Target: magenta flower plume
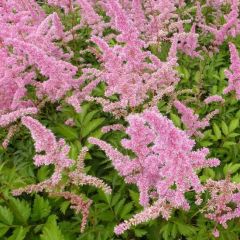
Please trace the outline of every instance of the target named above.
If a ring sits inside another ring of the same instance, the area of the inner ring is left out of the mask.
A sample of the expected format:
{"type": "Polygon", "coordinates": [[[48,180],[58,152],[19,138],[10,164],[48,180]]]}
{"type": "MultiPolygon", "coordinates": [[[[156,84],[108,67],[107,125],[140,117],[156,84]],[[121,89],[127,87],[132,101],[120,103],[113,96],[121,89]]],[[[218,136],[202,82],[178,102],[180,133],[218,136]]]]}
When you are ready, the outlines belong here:
{"type": "Polygon", "coordinates": [[[217,95],[214,95],[207,97],[204,101],[205,104],[209,104],[213,102],[218,102],[223,103],[226,101],[221,97],[223,96],[217,95]]]}
{"type": "Polygon", "coordinates": [[[198,114],[195,114],[193,110],[190,108],[184,105],[184,104],[177,100],[175,100],[174,103],[174,105],[178,111],[181,115],[181,119],[187,129],[187,134],[190,136],[194,135],[202,137],[203,136],[201,132],[199,131],[209,126],[209,122],[211,118],[215,115],[219,113],[219,111],[217,110],[213,111],[207,115],[204,119],[200,120],[198,114]]]}
{"type": "Polygon", "coordinates": [[[193,189],[198,193],[202,192],[203,188],[197,175],[195,170],[207,167],[213,167],[219,165],[219,160],[214,158],[206,160],[206,156],[209,152],[207,148],[193,151],[195,144],[194,140],[191,140],[185,132],[176,128],[170,120],[160,114],[156,108],[146,110],[141,114],[131,115],[127,118],[130,125],[125,132],[130,136],[130,139],[122,139],[122,146],[133,151],[136,157],[132,159],[122,154],[117,150],[112,148],[109,144],[101,140],[94,138],[89,138],[90,143],[98,145],[112,161],[113,164],[117,171],[125,178],[126,182],[136,184],[140,192],[140,202],[144,207],[148,207],[152,198],[153,202],[157,199],[170,203],[170,206],[177,208],[189,209],[189,205],[184,195],[184,193],[193,189]]]}
{"type": "Polygon", "coordinates": [[[35,143],[35,148],[37,153],[39,153],[34,157],[35,163],[36,166],[54,164],[62,168],[68,167],[72,164],[72,160],[67,157],[68,153],[70,149],[63,139],[61,139],[57,141],[53,133],[44,126],[41,123],[34,119],[30,117],[23,117],[22,120],[22,124],[27,127],[30,131],[35,143]],[[44,154],[39,154],[42,152],[46,153],[44,154]]]}
{"type": "MultiPolygon", "coordinates": [[[[216,181],[212,180],[208,180],[204,187],[209,192],[211,196],[207,203],[205,210],[204,209],[205,216],[218,224],[220,224],[225,228],[227,228],[227,222],[231,220],[232,219],[240,217],[240,184],[230,182],[230,178],[228,175],[227,179],[223,180],[216,181]]],[[[215,229],[213,233],[218,233],[218,229],[215,229]]]]}
{"type": "Polygon", "coordinates": [[[228,79],[228,85],[224,90],[224,92],[225,94],[230,92],[231,91],[235,91],[236,93],[236,97],[239,101],[240,97],[240,58],[237,49],[234,44],[230,43],[229,42],[229,46],[231,58],[230,57],[231,61],[230,70],[226,70],[225,73],[228,79]]]}
{"type": "Polygon", "coordinates": [[[5,127],[12,123],[13,123],[19,119],[27,115],[33,115],[37,114],[38,110],[39,109],[32,107],[28,107],[30,108],[24,108],[14,111],[11,112],[6,114],[0,115],[0,127],[5,127]]]}

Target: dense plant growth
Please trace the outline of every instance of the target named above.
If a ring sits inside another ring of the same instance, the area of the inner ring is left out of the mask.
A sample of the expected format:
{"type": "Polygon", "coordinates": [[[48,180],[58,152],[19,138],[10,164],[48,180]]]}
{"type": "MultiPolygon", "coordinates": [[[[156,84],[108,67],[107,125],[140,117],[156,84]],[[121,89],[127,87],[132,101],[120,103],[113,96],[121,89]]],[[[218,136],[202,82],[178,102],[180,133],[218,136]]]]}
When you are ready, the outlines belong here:
{"type": "Polygon", "coordinates": [[[240,148],[240,52],[240,2],[236,0],[35,0],[0,0],[0,160],[0,239],[23,240],[146,239],[152,240],[165,239],[240,239],[240,164],[239,160],[240,148]]]}

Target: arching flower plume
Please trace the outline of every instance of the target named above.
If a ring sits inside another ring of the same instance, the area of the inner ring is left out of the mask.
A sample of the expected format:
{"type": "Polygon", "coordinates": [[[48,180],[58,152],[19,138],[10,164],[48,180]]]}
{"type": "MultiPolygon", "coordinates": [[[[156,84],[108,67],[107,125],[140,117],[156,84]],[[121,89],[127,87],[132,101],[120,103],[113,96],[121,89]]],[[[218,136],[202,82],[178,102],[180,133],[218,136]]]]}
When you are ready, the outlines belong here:
{"type": "MultiPolygon", "coordinates": [[[[123,139],[122,144],[125,148],[130,149],[136,155],[132,160],[129,156],[125,156],[109,144],[101,140],[94,138],[89,138],[90,143],[98,145],[112,161],[113,165],[118,172],[125,178],[126,182],[136,184],[140,193],[140,202],[147,210],[151,201],[160,201],[162,205],[167,203],[174,208],[181,208],[188,210],[190,206],[183,194],[193,189],[199,194],[204,190],[196,173],[196,170],[204,168],[217,166],[219,163],[219,159],[206,159],[206,155],[210,152],[205,148],[194,151],[195,142],[189,138],[185,132],[176,128],[170,120],[160,114],[156,108],[148,110],[145,110],[142,114],[136,115],[131,115],[127,118],[130,125],[126,130],[131,139],[123,139]]],[[[150,215],[147,219],[153,218],[150,215]]],[[[127,226],[135,225],[131,223],[127,226]]],[[[125,230],[129,227],[124,227],[125,230]]]]}

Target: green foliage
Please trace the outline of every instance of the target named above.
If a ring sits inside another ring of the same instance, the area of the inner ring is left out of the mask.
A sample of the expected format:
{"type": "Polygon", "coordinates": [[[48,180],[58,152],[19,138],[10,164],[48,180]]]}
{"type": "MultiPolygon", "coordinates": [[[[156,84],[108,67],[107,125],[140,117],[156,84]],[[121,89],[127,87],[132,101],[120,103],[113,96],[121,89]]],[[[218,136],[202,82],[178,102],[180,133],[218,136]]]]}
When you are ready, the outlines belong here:
{"type": "MultiPolygon", "coordinates": [[[[7,150],[0,148],[0,240],[116,240],[120,239],[175,240],[211,240],[213,224],[200,213],[200,208],[194,207],[188,212],[179,210],[174,212],[172,217],[168,222],[160,218],[141,225],[119,237],[113,234],[113,229],[116,224],[129,218],[135,213],[143,210],[139,203],[139,193],[134,186],[128,185],[120,178],[103,152],[87,142],[87,137],[92,136],[106,140],[112,145],[130,154],[121,148],[121,139],[127,135],[122,132],[118,132],[103,134],[100,130],[102,126],[117,123],[111,114],[104,113],[99,105],[90,103],[83,103],[81,113],[76,113],[70,106],[64,106],[60,112],[56,112],[54,104],[48,103],[40,115],[40,120],[58,136],[64,138],[71,147],[70,157],[76,159],[83,146],[89,146],[90,152],[86,158],[86,172],[102,179],[112,187],[113,191],[112,196],[107,196],[102,192],[90,187],[82,187],[70,189],[76,192],[80,192],[94,201],[90,209],[90,215],[87,227],[84,233],[80,233],[81,216],[74,214],[67,201],[50,198],[47,194],[25,195],[17,198],[10,195],[12,190],[25,185],[42,181],[50,176],[52,172],[52,166],[45,166],[37,169],[32,162],[34,154],[33,142],[29,140],[29,133],[23,128],[16,134],[7,150]],[[63,123],[70,118],[74,120],[75,126],[67,126],[63,123]]],[[[225,105],[211,104],[207,106],[201,103],[208,95],[221,94],[227,83],[224,72],[229,66],[229,55],[226,43],[219,50],[213,57],[204,56],[204,60],[195,59],[179,54],[179,65],[178,70],[182,79],[176,89],[193,89],[193,100],[189,104],[201,118],[214,109],[219,109],[220,114],[216,115],[204,132],[204,138],[197,138],[197,147],[208,147],[212,156],[221,159],[221,165],[213,169],[205,169],[199,173],[200,178],[204,183],[208,178],[221,179],[230,174],[233,181],[240,183],[240,165],[239,161],[240,151],[240,128],[239,124],[240,116],[240,103],[235,100],[235,96],[230,94],[225,97],[225,105]]],[[[79,51],[87,48],[89,44],[86,40],[91,30],[87,29],[78,30],[79,39],[70,42],[69,47],[73,50],[74,54],[72,61],[78,65],[79,51]]],[[[238,240],[240,236],[240,224],[238,220],[229,221],[229,226],[227,230],[220,228],[220,240],[238,240]]],[[[184,128],[179,116],[173,107],[169,113],[166,99],[160,101],[159,106],[160,111],[169,117],[177,127],[184,128]]],[[[164,43],[159,53],[159,46],[151,46],[149,50],[161,59],[165,61],[170,45],[164,43]]],[[[67,30],[71,29],[72,25],[79,23],[80,19],[70,14],[66,16],[59,12],[63,19],[67,30]]],[[[84,63],[90,63],[98,69],[99,65],[92,53],[84,53],[84,63]]],[[[200,37],[200,44],[207,46],[213,37],[209,34],[200,37]]],[[[103,96],[104,84],[100,84],[93,92],[94,96],[103,96]]],[[[212,20],[211,8],[204,8],[203,15],[209,15],[207,20],[210,24],[212,20]]],[[[7,134],[3,129],[0,133],[0,140],[7,134]]],[[[48,13],[53,12],[52,8],[43,6],[48,13]]],[[[233,41],[240,47],[240,37],[233,41]]],[[[34,96],[34,89],[28,89],[29,94],[34,96]]],[[[189,196],[189,202],[194,203],[194,196],[189,196]]],[[[187,98],[183,94],[182,99],[187,98]]]]}
{"type": "Polygon", "coordinates": [[[44,225],[41,236],[40,235],[40,240],[64,240],[64,236],[62,235],[61,231],[58,226],[56,221],[57,217],[54,215],[50,215],[47,220],[46,224],[44,225]]]}

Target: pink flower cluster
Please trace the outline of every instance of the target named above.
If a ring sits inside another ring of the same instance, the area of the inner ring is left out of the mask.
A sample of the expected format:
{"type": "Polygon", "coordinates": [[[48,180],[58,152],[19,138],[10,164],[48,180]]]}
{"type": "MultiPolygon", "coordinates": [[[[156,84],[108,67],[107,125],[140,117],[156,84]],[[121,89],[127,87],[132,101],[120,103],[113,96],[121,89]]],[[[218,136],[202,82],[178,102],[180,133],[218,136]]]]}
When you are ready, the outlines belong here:
{"type": "Polygon", "coordinates": [[[235,91],[236,93],[236,97],[239,101],[240,97],[240,58],[237,49],[234,44],[230,43],[229,42],[229,46],[231,57],[231,61],[230,70],[226,70],[226,72],[225,73],[228,79],[228,85],[224,90],[224,92],[225,94],[230,92],[231,91],[235,91]]]}
{"type": "MultiPolygon", "coordinates": [[[[240,202],[238,184],[231,183],[229,179],[220,181],[209,180],[206,184],[202,184],[197,174],[198,170],[219,165],[219,160],[214,158],[206,159],[210,151],[206,148],[196,150],[195,136],[203,136],[201,131],[210,125],[210,119],[220,112],[217,108],[202,119],[193,110],[178,100],[179,94],[188,92],[188,88],[175,91],[181,79],[178,69],[178,52],[202,60],[204,47],[199,43],[199,36],[209,32],[213,34],[214,39],[209,46],[210,50],[216,48],[229,38],[240,34],[239,0],[219,0],[193,1],[191,9],[186,7],[189,1],[179,0],[49,0],[45,1],[54,9],[58,7],[64,10],[47,15],[35,0],[0,0],[0,127],[9,130],[2,145],[6,149],[11,138],[23,125],[30,130],[36,152],[33,160],[36,166],[53,164],[55,168],[52,176],[45,181],[14,190],[15,195],[34,192],[45,191],[56,197],[63,197],[70,201],[77,213],[81,212],[83,217],[81,231],[85,228],[91,200],[84,200],[79,195],[66,191],[70,183],[78,186],[91,185],[103,190],[108,195],[112,189],[99,178],[85,174],[84,160],[88,149],[83,147],[76,161],[69,157],[70,147],[63,139],[56,139],[54,134],[36,119],[42,108],[48,101],[57,105],[57,110],[61,109],[62,103],[71,105],[77,113],[81,112],[81,104],[85,101],[97,102],[102,105],[103,111],[109,112],[127,126],[118,123],[102,127],[102,133],[119,130],[125,132],[129,137],[122,140],[122,146],[133,154],[124,155],[105,141],[95,138],[89,138],[90,143],[98,145],[112,161],[113,165],[126,182],[137,185],[140,193],[140,203],[143,207],[143,211],[115,227],[115,233],[120,234],[134,226],[159,216],[168,219],[171,215],[172,210],[180,208],[187,210],[191,207],[184,193],[194,190],[197,195],[196,205],[201,203],[201,194],[205,191],[211,192],[206,207],[206,217],[225,227],[228,220],[240,216],[239,206],[240,202]],[[186,129],[181,131],[166,117],[161,114],[156,106],[163,97],[170,98],[168,106],[176,108],[186,129]],[[80,50],[80,58],[76,57],[75,47],[68,43],[78,45],[79,31],[84,28],[90,29],[90,37],[86,48],[80,50]],[[67,14],[78,15],[80,20],[74,21],[72,27],[66,31],[60,17],[67,14]],[[89,52],[95,54],[99,66],[90,63],[82,64],[82,55],[89,52]],[[91,96],[92,92],[100,82],[104,87],[104,93],[100,96],[91,96]],[[210,24],[205,18],[204,7],[212,9],[213,19],[210,24]],[[226,5],[230,6],[228,13],[223,13],[221,8],[226,5]],[[164,57],[160,56],[166,44],[169,48],[164,57]],[[63,172],[68,179],[66,183],[62,177],[63,172]],[[30,97],[31,88],[36,96],[30,97]],[[231,202],[236,207],[229,207],[231,202]]],[[[236,47],[233,43],[229,43],[231,58],[230,69],[225,72],[229,82],[223,93],[235,91],[237,99],[240,100],[240,58],[236,47]]],[[[205,98],[204,103],[220,102],[224,104],[224,100],[219,94],[205,98]]],[[[74,126],[76,119],[70,118],[64,124],[74,126]]],[[[220,232],[215,228],[214,235],[218,236],[220,232]]]]}
{"type": "MultiPolygon", "coordinates": [[[[212,180],[208,180],[204,187],[206,191],[209,191],[211,196],[207,203],[207,208],[202,212],[205,212],[205,216],[210,219],[214,221],[218,224],[220,224],[225,228],[227,228],[227,221],[228,221],[232,219],[240,217],[240,184],[232,183],[231,184],[230,178],[229,176],[226,180],[222,180],[216,181],[212,180]]],[[[217,228],[215,231],[215,235],[219,235],[217,228]]]]}
{"type": "MultiPolygon", "coordinates": [[[[231,12],[224,16],[225,20],[225,24],[218,26],[219,25],[214,26],[210,26],[202,24],[199,25],[202,29],[211,32],[214,36],[215,37],[214,44],[217,46],[221,45],[229,36],[236,37],[240,32],[239,7],[239,1],[237,0],[231,0],[227,1],[223,0],[225,1],[207,1],[209,5],[211,5],[217,9],[224,3],[229,3],[231,7],[231,12]]],[[[219,18],[223,16],[221,15],[220,14],[219,18]]]]}
{"type": "Polygon", "coordinates": [[[206,128],[210,124],[209,122],[211,118],[215,115],[219,113],[219,110],[216,110],[207,115],[204,119],[200,120],[198,115],[194,113],[192,109],[187,107],[182,103],[180,101],[176,100],[175,102],[174,100],[174,105],[178,111],[182,116],[181,117],[182,122],[183,122],[187,129],[187,134],[190,136],[194,135],[199,136],[203,136],[201,132],[199,130],[206,128]]]}
{"type": "Polygon", "coordinates": [[[107,185],[100,179],[96,177],[87,175],[84,171],[84,162],[85,156],[88,150],[87,148],[83,148],[78,157],[78,160],[74,170],[69,173],[70,168],[73,164],[73,160],[69,158],[70,147],[65,143],[64,139],[57,140],[52,132],[49,130],[38,121],[28,116],[24,116],[22,119],[22,124],[27,127],[30,131],[35,145],[36,154],[34,158],[34,162],[36,166],[47,165],[53,164],[55,167],[54,172],[50,178],[44,181],[37,184],[33,184],[17,189],[13,190],[13,195],[17,196],[22,194],[24,192],[28,193],[45,191],[50,193],[50,195],[63,197],[71,202],[72,205],[71,208],[75,209],[77,213],[81,212],[83,216],[81,227],[82,232],[86,226],[89,209],[92,202],[91,200],[84,201],[80,196],[64,190],[69,184],[73,184],[78,186],[87,185],[91,185],[101,189],[107,194],[111,194],[111,188],[107,185]],[[67,169],[67,173],[70,181],[66,183],[62,182],[61,183],[63,171],[67,169]],[[58,192],[60,188],[62,191],[58,192]]]}
{"type": "Polygon", "coordinates": [[[131,139],[122,139],[122,145],[126,148],[132,150],[136,156],[132,160],[129,156],[125,156],[106,142],[95,138],[89,138],[90,143],[98,145],[101,149],[105,151],[107,156],[111,159],[116,170],[125,178],[126,182],[136,184],[140,192],[140,202],[144,207],[148,207],[152,201],[157,201],[157,199],[164,203],[169,203],[171,207],[178,208],[182,208],[188,210],[190,206],[185,197],[184,194],[192,189],[199,194],[204,190],[196,173],[196,170],[208,167],[213,167],[219,165],[219,159],[206,159],[206,156],[209,152],[207,148],[194,151],[195,142],[189,138],[185,132],[176,128],[170,120],[160,114],[156,108],[145,110],[142,114],[128,116],[129,127],[125,130],[131,139]]]}

